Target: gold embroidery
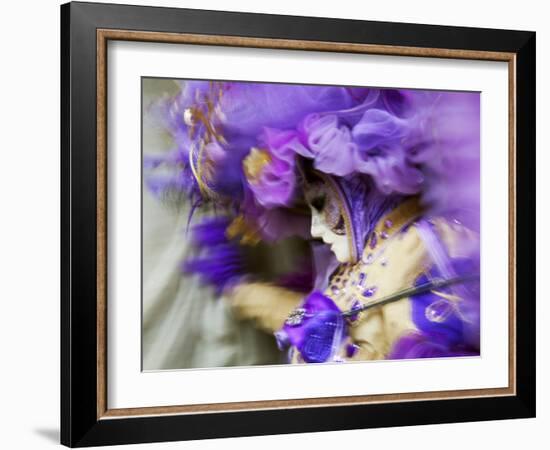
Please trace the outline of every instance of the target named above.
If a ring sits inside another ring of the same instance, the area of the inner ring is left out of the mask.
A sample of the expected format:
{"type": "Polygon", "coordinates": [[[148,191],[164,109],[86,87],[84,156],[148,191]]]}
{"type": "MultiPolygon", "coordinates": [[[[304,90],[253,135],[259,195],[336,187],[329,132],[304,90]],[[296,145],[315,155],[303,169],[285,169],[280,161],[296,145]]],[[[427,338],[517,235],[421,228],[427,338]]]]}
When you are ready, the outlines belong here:
{"type": "Polygon", "coordinates": [[[246,177],[248,181],[252,184],[258,183],[263,170],[273,159],[266,149],[260,149],[252,147],[249,153],[243,161],[243,169],[246,177]]]}
{"type": "Polygon", "coordinates": [[[199,149],[197,157],[197,162],[195,167],[195,162],[193,158],[195,146],[193,143],[189,153],[189,162],[191,170],[196,180],[200,190],[202,194],[206,197],[212,198],[216,198],[217,194],[208,186],[204,180],[202,175],[203,171],[203,165],[200,163],[203,158],[204,147],[205,147],[204,141],[201,140],[199,149]]]}
{"type": "Polygon", "coordinates": [[[199,90],[195,90],[195,104],[184,110],[183,119],[188,126],[188,133],[191,141],[194,141],[198,123],[201,123],[205,129],[204,135],[199,140],[200,143],[198,153],[195,159],[196,147],[193,142],[189,154],[189,161],[191,170],[203,195],[209,198],[216,198],[218,194],[208,186],[207,180],[212,178],[214,169],[212,162],[205,153],[206,145],[213,142],[218,142],[222,144],[228,143],[221,132],[217,131],[213,123],[213,117],[220,103],[223,93],[223,86],[220,82],[218,91],[218,82],[210,82],[209,87],[209,91],[202,99],[199,90]],[[206,105],[206,113],[203,111],[204,107],[200,105],[206,105]]]}
{"type": "Polygon", "coordinates": [[[234,219],[228,227],[226,231],[226,235],[229,239],[233,239],[240,236],[240,243],[244,245],[255,245],[259,243],[261,239],[261,237],[257,229],[253,227],[248,223],[241,214],[234,219]]]}
{"type": "MultiPolygon", "coordinates": [[[[363,253],[364,257],[354,264],[342,265],[331,278],[325,294],[334,300],[341,310],[350,310],[356,303],[360,306],[376,303],[381,294],[380,291],[388,290],[385,281],[387,276],[379,277],[384,273],[379,270],[387,271],[385,267],[388,263],[385,257],[386,249],[393,245],[397,236],[402,232],[404,226],[410,223],[420,215],[422,211],[417,198],[413,198],[404,202],[378,221],[374,229],[387,232],[387,236],[373,249],[367,246],[363,253]],[[376,279],[372,279],[373,272],[380,274],[376,279]]],[[[424,262],[414,258],[410,262],[417,268],[419,263],[421,270],[414,270],[414,279],[409,281],[409,277],[395,279],[396,289],[400,289],[414,281],[418,275],[424,271],[424,262]]],[[[349,320],[350,327],[358,327],[373,312],[363,311],[357,313],[355,320],[349,320]]]]}

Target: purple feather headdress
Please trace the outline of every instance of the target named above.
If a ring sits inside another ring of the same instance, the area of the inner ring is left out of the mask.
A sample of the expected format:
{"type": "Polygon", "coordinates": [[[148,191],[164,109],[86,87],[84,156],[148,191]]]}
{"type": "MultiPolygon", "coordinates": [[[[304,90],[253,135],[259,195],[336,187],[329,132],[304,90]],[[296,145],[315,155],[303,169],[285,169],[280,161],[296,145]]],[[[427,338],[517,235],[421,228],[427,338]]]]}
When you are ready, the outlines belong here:
{"type": "Polygon", "coordinates": [[[182,81],[180,93],[154,106],[156,116],[172,138],[175,149],[164,157],[145,160],[147,184],[157,195],[168,189],[187,193],[195,204],[212,201],[229,211],[260,239],[272,240],[290,234],[303,232],[303,226],[287,225],[294,222],[293,210],[302,197],[299,172],[300,160],[309,160],[316,171],[329,177],[348,204],[356,252],[360,252],[371,227],[378,217],[403,196],[418,195],[426,208],[439,214],[449,213],[464,219],[475,230],[479,226],[479,93],[340,87],[238,82],[182,81]],[[154,175],[161,166],[169,169],[171,175],[160,178],[154,175]]]}

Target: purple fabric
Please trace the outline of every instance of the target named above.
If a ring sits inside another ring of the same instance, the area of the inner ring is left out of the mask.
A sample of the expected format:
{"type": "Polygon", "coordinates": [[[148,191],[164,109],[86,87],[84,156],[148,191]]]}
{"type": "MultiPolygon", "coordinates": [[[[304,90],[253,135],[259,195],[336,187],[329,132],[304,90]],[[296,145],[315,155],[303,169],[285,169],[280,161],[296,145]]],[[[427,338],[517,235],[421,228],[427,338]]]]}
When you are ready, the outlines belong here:
{"type": "Polygon", "coordinates": [[[349,175],[356,170],[356,161],[358,149],[357,143],[353,142],[350,129],[344,125],[339,124],[338,117],[332,114],[328,115],[312,114],[305,118],[301,126],[301,130],[306,139],[307,149],[299,153],[303,156],[313,158],[315,168],[321,172],[328,173],[339,176],[349,175]]]}
{"type": "Polygon", "coordinates": [[[396,192],[404,194],[414,194],[420,192],[424,179],[421,170],[408,160],[408,149],[404,144],[414,128],[414,123],[396,117],[384,110],[372,109],[365,113],[358,124],[353,129],[353,136],[361,151],[356,159],[357,168],[360,172],[370,175],[375,181],[378,188],[385,194],[396,192]]]}
{"type": "Polygon", "coordinates": [[[291,132],[283,132],[270,128],[265,128],[259,139],[260,151],[267,152],[270,158],[270,162],[265,165],[258,180],[253,181],[248,180],[248,184],[256,199],[259,204],[266,208],[272,208],[280,206],[286,206],[290,204],[294,193],[296,181],[295,169],[296,161],[296,152],[294,146],[301,145],[297,140],[295,133],[291,132]]]}
{"type": "Polygon", "coordinates": [[[314,240],[311,244],[315,277],[314,281],[313,290],[319,291],[323,291],[327,288],[330,277],[330,275],[341,265],[328,245],[314,240]]]}
{"type": "Polygon", "coordinates": [[[451,348],[443,342],[441,342],[430,339],[421,333],[412,333],[403,337],[397,342],[386,359],[407,359],[430,358],[452,357],[469,356],[475,356],[479,355],[479,351],[474,351],[466,347],[462,348],[458,346],[451,348]]]}
{"type": "MultiPolygon", "coordinates": [[[[452,290],[448,289],[448,293],[461,292],[461,301],[456,306],[431,292],[415,295],[410,298],[412,306],[412,319],[419,332],[404,336],[397,341],[387,359],[401,359],[475,355],[479,355],[479,282],[466,282],[452,290]],[[427,309],[436,305],[441,314],[438,321],[429,320],[427,309]]],[[[450,260],[454,271],[458,275],[467,275],[479,273],[479,267],[475,260],[464,258],[450,260]]],[[[438,268],[434,265],[429,273],[430,278],[425,274],[421,275],[415,282],[415,287],[424,284],[431,279],[443,276],[438,268]]]]}
{"type": "MultiPolygon", "coordinates": [[[[459,317],[452,309],[452,304],[445,305],[450,309],[449,316],[441,323],[430,321],[426,316],[426,309],[433,303],[441,300],[442,298],[430,292],[411,297],[412,309],[412,319],[418,329],[429,339],[444,344],[448,347],[456,345],[462,341],[462,332],[463,334],[462,322],[459,317]]],[[[429,282],[427,275],[422,275],[415,281],[415,286],[429,282]]]]}
{"type": "Polygon", "coordinates": [[[378,221],[387,213],[398,205],[404,198],[399,195],[382,195],[373,184],[370,178],[363,175],[354,175],[346,177],[330,177],[336,187],[347,214],[351,221],[354,252],[352,256],[352,263],[359,260],[366,245],[367,241],[378,221]]]}
{"type": "Polygon", "coordinates": [[[425,179],[422,190],[423,203],[429,208],[432,213],[458,219],[472,230],[479,231],[480,185],[480,95],[473,93],[440,92],[436,95],[434,100],[430,100],[429,107],[420,103],[420,108],[426,108],[427,112],[417,139],[418,144],[410,153],[411,162],[421,167],[425,179]],[[430,133],[434,136],[431,140],[424,137],[430,133]]]}
{"type": "Polygon", "coordinates": [[[362,88],[350,88],[327,86],[231,82],[233,83],[223,83],[224,91],[220,104],[220,108],[223,112],[222,124],[229,135],[247,135],[258,136],[265,127],[284,129],[291,129],[308,114],[317,112],[346,109],[355,105],[364,98],[369,90],[362,88]]]}
{"type": "Polygon", "coordinates": [[[305,299],[300,307],[304,309],[304,316],[301,323],[294,325],[286,323],[280,331],[275,334],[280,344],[284,342],[297,348],[305,362],[312,363],[319,363],[328,361],[339,349],[347,334],[344,320],[339,309],[331,299],[318,292],[313,292],[305,299]]]}

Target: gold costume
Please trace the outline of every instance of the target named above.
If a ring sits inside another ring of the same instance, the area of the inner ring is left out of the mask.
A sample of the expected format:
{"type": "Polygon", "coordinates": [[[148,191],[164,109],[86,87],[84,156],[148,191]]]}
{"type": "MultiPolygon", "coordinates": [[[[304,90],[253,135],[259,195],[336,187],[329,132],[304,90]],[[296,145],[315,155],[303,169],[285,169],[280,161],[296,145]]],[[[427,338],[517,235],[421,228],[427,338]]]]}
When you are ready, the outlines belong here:
{"type": "MultiPolygon", "coordinates": [[[[401,204],[378,221],[364,250],[360,261],[354,264],[341,264],[330,276],[324,295],[330,298],[342,312],[377,302],[380,299],[412,286],[420,275],[429,271],[433,261],[415,220],[422,216],[422,210],[417,199],[413,198],[401,204]]],[[[349,335],[335,360],[350,361],[385,359],[400,336],[417,331],[412,319],[410,298],[404,299],[360,312],[349,323],[349,335]],[[355,350],[351,356],[348,349],[351,343],[355,350]]],[[[305,295],[267,284],[253,283],[239,285],[228,298],[240,318],[253,320],[265,331],[274,332],[282,327],[287,317],[300,303],[305,295]]],[[[449,257],[454,258],[467,257],[470,249],[456,243],[470,242],[474,246],[478,245],[478,236],[459,223],[449,222],[440,218],[432,218],[431,222],[449,257]]],[[[293,347],[290,359],[291,363],[303,363],[300,352],[293,347]]]]}

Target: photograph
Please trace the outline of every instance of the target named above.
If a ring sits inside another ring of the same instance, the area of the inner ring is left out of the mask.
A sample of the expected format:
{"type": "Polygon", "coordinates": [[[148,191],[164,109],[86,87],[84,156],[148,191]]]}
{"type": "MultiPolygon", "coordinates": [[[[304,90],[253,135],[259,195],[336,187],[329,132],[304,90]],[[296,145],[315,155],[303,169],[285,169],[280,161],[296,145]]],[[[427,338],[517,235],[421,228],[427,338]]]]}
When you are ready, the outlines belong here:
{"type": "Polygon", "coordinates": [[[164,78],[141,76],[142,208],[142,370],[147,371],[289,364],[348,363],[435,358],[480,357],[480,241],[480,92],[431,90],[394,87],[291,84],[248,81],[164,78]]]}

